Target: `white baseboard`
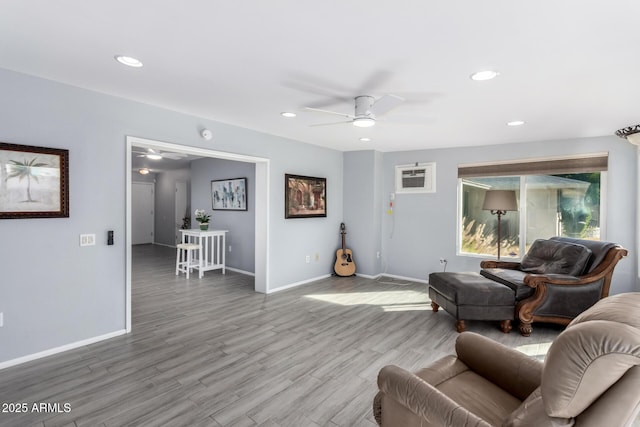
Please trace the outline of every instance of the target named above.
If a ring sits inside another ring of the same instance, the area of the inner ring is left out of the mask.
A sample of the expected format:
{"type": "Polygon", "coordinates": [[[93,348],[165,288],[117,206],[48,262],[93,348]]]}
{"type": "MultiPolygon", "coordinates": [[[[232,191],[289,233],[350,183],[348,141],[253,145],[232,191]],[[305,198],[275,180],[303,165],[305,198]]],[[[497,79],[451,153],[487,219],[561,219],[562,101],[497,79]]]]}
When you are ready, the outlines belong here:
{"type": "Polygon", "coordinates": [[[126,334],[126,330],[123,329],[107,334],[90,338],[80,341],[32,354],[3,362],[0,362],[0,370],[1,370],[38,359],[81,347],[126,334]]]}
{"type": "Polygon", "coordinates": [[[171,245],[162,243],[154,242],[153,245],[161,246],[166,247],[173,248],[171,249],[176,249],[176,245],[171,245]]]}
{"type": "Polygon", "coordinates": [[[226,266],[225,269],[228,270],[236,272],[242,274],[250,276],[255,277],[255,273],[250,272],[235,268],[226,266]]]}
{"type": "Polygon", "coordinates": [[[269,289],[266,293],[268,294],[277,292],[292,288],[306,284],[312,282],[330,277],[331,277],[331,274],[328,274],[317,277],[298,282],[293,283],[280,287],[273,289],[269,289]]]}
{"type": "Polygon", "coordinates": [[[356,276],[365,278],[375,280],[382,276],[381,274],[375,275],[369,275],[358,273],[356,273],[356,276]]]}
{"type": "Polygon", "coordinates": [[[428,284],[428,280],[420,279],[404,276],[395,275],[391,274],[379,274],[374,276],[370,275],[366,275],[357,273],[357,276],[371,279],[376,280],[380,279],[382,276],[387,277],[395,279],[408,281],[420,283],[428,284]]]}
{"type": "Polygon", "coordinates": [[[424,279],[420,279],[411,277],[395,275],[391,274],[384,274],[384,276],[387,276],[396,279],[410,281],[420,283],[428,284],[428,280],[424,279]]]}

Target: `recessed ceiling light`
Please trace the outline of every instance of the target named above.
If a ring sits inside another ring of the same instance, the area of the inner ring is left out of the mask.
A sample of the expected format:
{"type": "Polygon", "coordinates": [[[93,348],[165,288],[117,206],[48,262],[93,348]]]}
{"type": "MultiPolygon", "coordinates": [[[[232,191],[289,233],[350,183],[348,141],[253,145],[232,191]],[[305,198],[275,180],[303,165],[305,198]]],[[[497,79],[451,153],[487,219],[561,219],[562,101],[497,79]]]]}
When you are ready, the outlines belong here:
{"type": "Polygon", "coordinates": [[[136,68],[142,67],[143,63],[139,60],[135,58],[127,56],[121,55],[116,55],[115,58],[121,64],[136,68]]]}
{"type": "Polygon", "coordinates": [[[507,123],[508,126],[520,126],[524,124],[525,122],[521,120],[515,120],[507,123]]]}
{"type": "Polygon", "coordinates": [[[283,112],[280,114],[284,117],[289,118],[293,118],[297,116],[296,113],[290,112],[283,112]]]}
{"type": "Polygon", "coordinates": [[[163,158],[161,155],[157,154],[146,154],[146,157],[153,160],[159,160],[163,158]]]}
{"type": "Polygon", "coordinates": [[[143,175],[149,174],[150,172],[150,170],[146,168],[143,168],[139,170],[139,173],[143,175]]]}
{"type": "Polygon", "coordinates": [[[499,74],[500,73],[494,70],[483,70],[485,71],[481,71],[471,74],[470,78],[475,81],[483,81],[490,80],[498,76],[499,74]]]}
{"type": "Polygon", "coordinates": [[[370,142],[371,140],[371,138],[366,137],[363,137],[359,138],[360,141],[365,142],[370,142]]]}

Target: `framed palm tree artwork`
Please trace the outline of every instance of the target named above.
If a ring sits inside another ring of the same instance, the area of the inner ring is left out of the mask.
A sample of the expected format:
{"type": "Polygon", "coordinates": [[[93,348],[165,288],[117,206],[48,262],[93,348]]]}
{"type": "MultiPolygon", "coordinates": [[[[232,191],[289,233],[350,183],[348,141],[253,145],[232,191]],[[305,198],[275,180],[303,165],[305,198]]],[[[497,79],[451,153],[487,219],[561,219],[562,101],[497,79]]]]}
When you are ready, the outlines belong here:
{"type": "Polygon", "coordinates": [[[0,142],[0,219],[43,218],[69,217],[69,169],[68,150],[12,144],[0,142]]]}

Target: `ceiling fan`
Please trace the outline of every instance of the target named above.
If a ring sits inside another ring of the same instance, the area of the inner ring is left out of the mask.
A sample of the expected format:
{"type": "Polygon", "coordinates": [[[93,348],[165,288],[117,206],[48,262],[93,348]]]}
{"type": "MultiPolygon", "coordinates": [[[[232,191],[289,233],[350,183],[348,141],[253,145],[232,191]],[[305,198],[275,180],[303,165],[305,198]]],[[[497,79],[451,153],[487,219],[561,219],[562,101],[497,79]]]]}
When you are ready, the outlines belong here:
{"type": "Polygon", "coordinates": [[[349,120],[338,122],[315,124],[309,126],[322,126],[349,123],[357,127],[370,127],[375,125],[378,117],[386,113],[400,105],[405,99],[395,95],[387,94],[376,100],[373,96],[363,95],[354,97],[355,103],[355,112],[353,115],[321,109],[309,107],[304,107],[307,111],[324,113],[342,116],[348,118],[349,120]]]}
{"type": "Polygon", "coordinates": [[[148,158],[152,160],[159,160],[163,158],[178,160],[187,157],[187,154],[182,153],[170,152],[165,152],[150,148],[145,149],[147,150],[139,151],[133,150],[133,153],[137,154],[137,157],[144,157],[148,158]]]}

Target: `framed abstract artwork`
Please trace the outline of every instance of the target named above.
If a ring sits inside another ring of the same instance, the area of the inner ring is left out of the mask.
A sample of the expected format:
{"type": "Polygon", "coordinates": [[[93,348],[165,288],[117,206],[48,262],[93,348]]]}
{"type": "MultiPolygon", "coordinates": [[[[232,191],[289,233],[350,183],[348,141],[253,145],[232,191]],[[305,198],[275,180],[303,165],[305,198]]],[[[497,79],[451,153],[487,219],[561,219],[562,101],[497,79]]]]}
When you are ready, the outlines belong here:
{"type": "Polygon", "coordinates": [[[0,219],[45,218],[69,217],[69,150],[2,143],[0,142],[0,219]]]}
{"type": "Polygon", "coordinates": [[[215,210],[227,210],[246,211],[248,206],[247,193],[247,178],[233,178],[235,179],[211,180],[211,187],[212,209],[215,210]]]}
{"type": "Polygon", "coordinates": [[[327,217],[326,202],[326,178],[312,177],[288,174],[285,174],[285,218],[327,217]]]}

